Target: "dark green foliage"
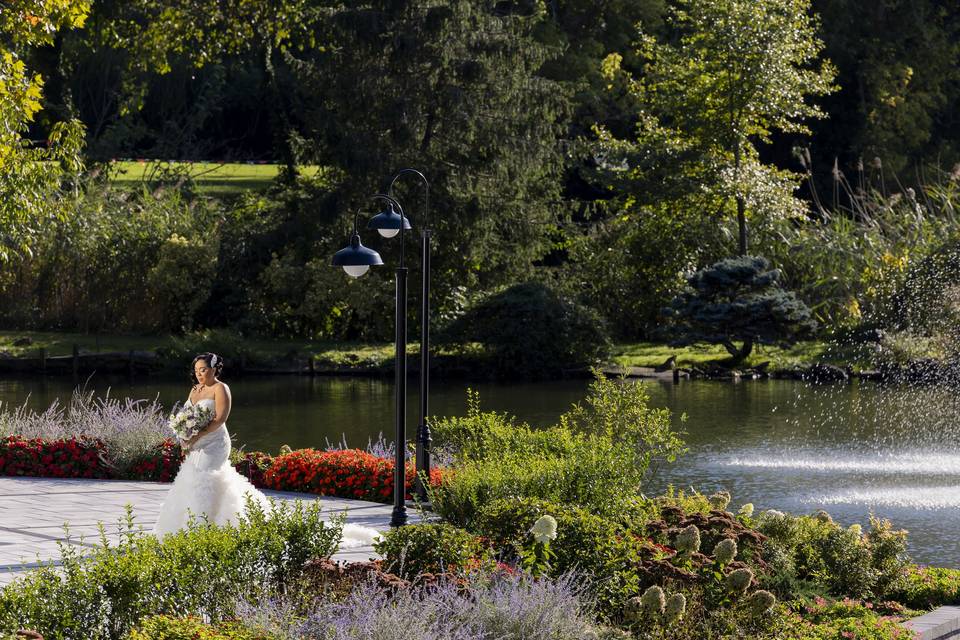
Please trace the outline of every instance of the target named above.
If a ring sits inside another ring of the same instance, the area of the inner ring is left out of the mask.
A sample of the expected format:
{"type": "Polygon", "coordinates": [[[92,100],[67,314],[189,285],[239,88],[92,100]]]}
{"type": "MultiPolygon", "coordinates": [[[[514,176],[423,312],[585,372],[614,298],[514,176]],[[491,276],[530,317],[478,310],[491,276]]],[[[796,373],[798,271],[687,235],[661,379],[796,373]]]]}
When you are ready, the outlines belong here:
{"type": "Polygon", "coordinates": [[[780,270],[771,269],[768,261],[761,257],[748,256],[723,260],[692,275],[688,280],[688,289],[676,298],[666,313],[673,321],[674,345],[686,345],[704,342],[723,345],[737,363],[750,354],[754,344],[790,344],[800,337],[811,334],[816,327],[809,309],[791,293],[780,288],[780,270]],[[733,341],[743,342],[738,348],[733,341]]]}
{"type": "Polygon", "coordinates": [[[545,285],[533,281],[513,286],[480,302],[451,324],[444,333],[445,340],[459,343],[478,342],[485,347],[497,372],[505,376],[542,377],[555,375],[565,369],[580,368],[594,364],[605,355],[610,345],[604,322],[596,312],[563,297],[545,285]]]}
{"type": "Polygon", "coordinates": [[[376,551],[384,557],[384,570],[410,580],[422,574],[459,573],[472,568],[478,568],[489,560],[489,551],[476,536],[462,529],[444,523],[410,525],[390,530],[381,540],[374,545],[376,551]]]}

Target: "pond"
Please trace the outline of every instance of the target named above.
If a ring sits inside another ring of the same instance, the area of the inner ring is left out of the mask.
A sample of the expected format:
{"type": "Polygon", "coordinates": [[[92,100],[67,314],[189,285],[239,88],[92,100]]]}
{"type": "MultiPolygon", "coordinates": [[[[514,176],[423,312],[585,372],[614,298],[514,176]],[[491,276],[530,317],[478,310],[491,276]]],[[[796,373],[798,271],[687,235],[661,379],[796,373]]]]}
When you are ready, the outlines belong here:
{"type": "MultiPolygon", "coordinates": [[[[909,530],[911,551],[917,562],[960,567],[960,437],[960,400],[952,389],[883,387],[870,383],[818,386],[789,381],[746,382],[685,381],[679,384],[645,381],[653,405],[671,408],[691,451],[674,464],[660,468],[648,487],[650,494],[671,484],[679,488],[695,487],[706,493],[722,487],[732,491],[735,506],[750,501],[759,509],[772,508],[805,514],[824,508],[842,523],[865,522],[871,512],[909,530]]],[[[344,437],[349,445],[361,447],[381,432],[389,437],[393,423],[393,385],[388,379],[274,376],[231,379],[235,405],[229,425],[237,443],[275,453],[281,445],[321,447],[344,437]]],[[[587,380],[563,380],[554,382],[513,384],[433,382],[430,412],[439,416],[465,413],[467,385],[479,392],[483,408],[511,413],[535,425],[549,425],[586,393],[587,380]]],[[[70,380],[31,377],[0,380],[0,401],[5,406],[26,404],[43,409],[57,398],[68,399],[74,387],[70,380]]],[[[98,394],[158,399],[165,407],[185,398],[187,381],[143,379],[130,383],[121,379],[93,378],[86,385],[98,394]]],[[[416,380],[410,379],[408,434],[414,434],[418,408],[416,380]]]]}

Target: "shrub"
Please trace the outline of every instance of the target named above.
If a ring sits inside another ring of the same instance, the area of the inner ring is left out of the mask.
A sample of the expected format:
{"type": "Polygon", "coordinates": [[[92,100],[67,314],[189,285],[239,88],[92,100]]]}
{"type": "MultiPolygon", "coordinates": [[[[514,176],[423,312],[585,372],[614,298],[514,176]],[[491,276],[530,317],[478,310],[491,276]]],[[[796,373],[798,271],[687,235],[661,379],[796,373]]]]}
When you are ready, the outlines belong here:
{"type": "Polygon", "coordinates": [[[893,599],[912,609],[931,609],[944,605],[954,605],[960,602],[960,569],[955,569],[912,565],[907,568],[903,582],[898,590],[890,595],[893,599]]]}
{"type": "Polygon", "coordinates": [[[804,608],[802,614],[783,610],[776,620],[777,628],[771,629],[778,640],[804,640],[808,638],[854,638],[858,640],[893,640],[910,638],[912,634],[901,625],[902,617],[887,615],[870,604],[851,600],[833,602],[819,599],[804,608]]]}
{"type": "Polygon", "coordinates": [[[38,438],[28,439],[14,435],[10,435],[0,441],[0,474],[10,476],[28,476],[74,478],[107,478],[111,476],[111,470],[104,465],[102,459],[103,445],[100,441],[73,438],[48,442],[38,438]]]}
{"type": "Polygon", "coordinates": [[[666,313],[674,322],[675,339],[671,343],[681,346],[705,342],[724,346],[736,363],[749,357],[755,343],[789,345],[798,338],[813,332],[817,326],[808,307],[792,293],[780,288],[780,270],[771,270],[768,261],[761,257],[744,256],[720,261],[690,276],[687,290],[675,298],[666,313]],[[742,342],[738,348],[735,341],[742,342]]]}
{"type": "Polygon", "coordinates": [[[522,549],[532,545],[530,530],[540,516],[549,515],[557,519],[557,537],[549,544],[554,557],[551,563],[551,573],[557,575],[572,572],[585,576],[593,588],[599,610],[608,615],[620,611],[628,598],[637,593],[641,582],[637,571],[643,543],[613,522],[592,514],[580,508],[531,499],[496,500],[483,508],[474,522],[473,531],[489,540],[503,559],[511,560],[519,557],[522,549]]]}
{"type": "Polygon", "coordinates": [[[495,412],[482,412],[478,393],[468,388],[467,393],[467,412],[465,416],[439,418],[430,422],[434,447],[449,453],[458,461],[480,461],[498,458],[505,452],[534,456],[559,456],[568,455],[575,451],[577,446],[576,439],[570,429],[557,427],[537,429],[526,423],[518,423],[515,417],[495,412]]]}
{"type": "Polygon", "coordinates": [[[448,524],[416,524],[390,530],[373,548],[384,557],[384,569],[406,579],[413,579],[422,574],[457,573],[483,565],[489,558],[489,551],[478,538],[468,532],[448,524]]]}
{"type": "Polygon", "coordinates": [[[308,558],[329,556],[335,551],[341,537],[341,518],[325,524],[320,518],[320,504],[278,503],[268,516],[254,503],[249,503],[247,512],[234,527],[221,527],[193,522],[186,529],[161,540],[134,530],[133,517],[129,510],[117,547],[110,544],[102,532],[100,547],[90,550],[90,557],[81,557],[76,547],[62,546],[62,567],[39,569],[0,591],[0,629],[34,628],[50,640],[85,640],[91,638],[120,639],[145,616],[150,614],[195,615],[218,621],[233,615],[238,598],[253,589],[282,589],[294,582],[308,558]]]}
{"type": "Polygon", "coordinates": [[[579,505],[598,515],[612,516],[619,513],[636,497],[648,468],[657,459],[671,459],[682,450],[682,443],[671,427],[669,411],[648,409],[648,396],[641,385],[611,381],[598,374],[584,406],[577,405],[553,427],[537,431],[500,415],[480,413],[475,397],[470,395],[468,417],[437,422],[438,443],[450,448],[458,463],[455,470],[431,490],[431,502],[435,510],[451,523],[469,528],[471,520],[483,505],[502,497],[537,498],[557,503],[579,505]]]}
{"type": "Polygon", "coordinates": [[[442,334],[442,340],[461,343],[478,342],[485,347],[497,372],[504,375],[528,378],[549,376],[570,368],[577,368],[593,365],[609,351],[610,342],[604,321],[596,312],[561,296],[555,291],[541,283],[528,282],[515,285],[482,301],[452,323],[442,334]]]}
{"type": "Polygon", "coordinates": [[[882,599],[903,587],[907,567],[906,546],[906,532],[893,530],[889,522],[871,517],[871,531],[864,536],[857,526],[844,528],[833,522],[824,511],[817,516],[793,516],[781,513],[761,514],[758,520],[758,529],[770,539],[765,543],[763,555],[772,559],[773,570],[764,581],[769,587],[789,598],[806,589],[805,584],[813,584],[836,596],[857,598],[870,597],[882,599]]]}
{"type": "Polygon", "coordinates": [[[25,404],[12,410],[0,413],[0,435],[13,435],[52,447],[55,441],[69,442],[73,440],[92,447],[96,443],[101,464],[110,471],[112,477],[129,477],[132,465],[145,458],[154,457],[169,433],[165,425],[165,414],[158,403],[132,399],[96,398],[90,393],[74,393],[68,408],[55,401],[46,411],[38,412],[27,408],[25,404]]]}
{"type": "Polygon", "coordinates": [[[165,440],[148,454],[131,461],[122,476],[129,479],[168,482],[172,481],[178,472],[183,456],[183,452],[178,443],[171,440],[165,440]]]}
{"type": "Polygon", "coordinates": [[[217,233],[196,234],[188,237],[173,233],[160,244],[157,257],[147,276],[147,289],[160,311],[159,329],[166,331],[180,332],[191,329],[197,312],[209,297],[216,270],[208,268],[198,270],[195,265],[214,262],[218,257],[220,239],[217,233]]]}

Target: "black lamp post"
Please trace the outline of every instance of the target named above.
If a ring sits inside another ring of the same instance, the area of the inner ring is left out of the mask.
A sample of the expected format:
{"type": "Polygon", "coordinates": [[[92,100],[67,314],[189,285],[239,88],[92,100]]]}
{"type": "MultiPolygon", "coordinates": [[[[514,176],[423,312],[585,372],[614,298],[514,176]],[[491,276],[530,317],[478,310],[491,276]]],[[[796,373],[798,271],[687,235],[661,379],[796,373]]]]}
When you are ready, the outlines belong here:
{"type": "MultiPolygon", "coordinates": [[[[393,528],[407,524],[407,516],[405,504],[406,394],[406,326],[407,296],[407,269],[404,262],[403,231],[411,228],[398,201],[387,195],[377,194],[371,198],[387,201],[392,211],[399,210],[396,230],[401,234],[401,255],[399,265],[395,272],[396,288],[395,380],[395,446],[394,505],[390,523],[393,528]]],[[[357,219],[355,215],[354,232],[349,246],[337,252],[332,259],[332,266],[341,266],[351,276],[358,277],[366,273],[370,266],[378,266],[384,264],[378,253],[361,245],[357,227],[357,219]]]]}
{"type": "MultiPolygon", "coordinates": [[[[429,228],[430,202],[430,183],[422,173],[415,169],[403,168],[392,178],[387,190],[387,196],[393,198],[393,186],[402,176],[410,174],[417,176],[424,185],[425,201],[421,230],[422,307],[421,311],[420,372],[420,418],[417,429],[416,444],[416,466],[415,493],[421,501],[426,501],[427,497],[426,483],[429,479],[431,464],[430,458],[432,438],[430,428],[427,420],[429,412],[429,357],[430,347],[429,338],[430,286],[430,242],[431,232],[429,228]]],[[[387,210],[375,216],[369,222],[366,228],[375,229],[385,238],[392,238],[402,229],[411,229],[406,217],[394,210],[392,202],[387,210]]]]}

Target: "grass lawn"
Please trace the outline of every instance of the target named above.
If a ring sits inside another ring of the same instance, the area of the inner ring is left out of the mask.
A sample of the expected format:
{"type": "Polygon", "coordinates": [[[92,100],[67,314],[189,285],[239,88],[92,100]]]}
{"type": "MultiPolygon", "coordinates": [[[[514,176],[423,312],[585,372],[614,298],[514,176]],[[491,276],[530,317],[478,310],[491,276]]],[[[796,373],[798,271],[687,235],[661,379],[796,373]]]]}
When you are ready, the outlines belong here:
{"type": "MultiPolygon", "coordinates": [[[[302,358],[311,353],[318,362],[336,365],[379,365],[392,360],[394,352],[394,344],[335,343],[323,341],[297,340],[278,340],[241,338],[237,335],[219,331],[179,336],[101,335],[93,334],[0,330],[0,350],[17,357],[35,356],[41,349],[46,349],[48,356],[71,355],[75,344],[84,352],[170,351],[175,352],[187,351],[192,352],[206,348],[219,351],[230,359],[232,351],[240,351],[249,355],[252,362],[266,362],[289,359],[296,354],[302,358]],[[14,342],[28,337],[32,344],[14,347],[14,342]]],[[[413,357],[419,354],[419,343],[408,343],[407,351],[413,357]]]]}
{"type": "MultiPolygon", "coordinates": [[[[700,366],[711,364],[729,364],[730,355],[721,345],[699,345],[684,347],[673,347],[659,343],[638,342],[640,343],[616,344],[613,350],[611,360],[620,366],[655,367],[664,364],[669,357],[676,356],[677,366],[683,367],[700,366]]],[[[742,366],[753,366],[769,361],[772,368],[779,369],[815,362],[822,362],[840,365],[852,364],[856,367],[865,366],[860,353],[839,348],[833,343],[818,341],[811,341],[797,344],[787,349],[766,346],[756,347],[751,355],[742,366]]]]}
{"type": "MultiPolygon", "coordinates": [[[[281,164],[186,162],[131,161],[116,161],[111,164],[112,182],[119,186],[132,186],[158,178],[165,167],[171,170],[186,169],[200,194],[212,196],[234,196],[246,190],[266,188],[280,172],[281,164]]],[[[320,168],[316,166],[307,166],[299,168],[301,175],[313,177],[319,174],[320,168]]]]}
{"type": "MultiPolygon", "coordinates": [[[[49,356],[70,355],[74,344],[86,352],[125,352],[130,350],[145,351],[191,352],[206,348],[220,351],[229,358],[231,353],[241,351],[249,356],[250,362],[269,362],[311,355],[320,363],[330,365],[377,366],[391,362],[395,346],[391,343],[373,344],[302,340],[278,340],[243,338],[225,331],[204,332],[183,337],[175,336],[103,335],[72,333],[17,331],[0,331],[0,350],[14,356],[30,356],[45,348],[49,356]],[[33,342],[26,346],[13,346],[16,339],[28,337],[33,342]]],[[[662,364],[671,356],[676,356],[679,367],[713,364],[726,364],[730,357],[722,347],[705,345],[679,348],[657,343],[638,342],[615,345],[610,362],[621,366],[654,367],[662,364]]],[[[815,362],[825,362],[843,365],[865,366],[856,352],[838,350],[835,344],[824,342],[804,342],[787,349],[768,347],[757,348],[747,361],[746,366],[769,361],[774,369],[815,362]]],[[[407,348],[409,357],[419,356],[419,345],[412,341],[407,348]]],[[[434,347],[434,353],[454,353],[434,347]]]]}

